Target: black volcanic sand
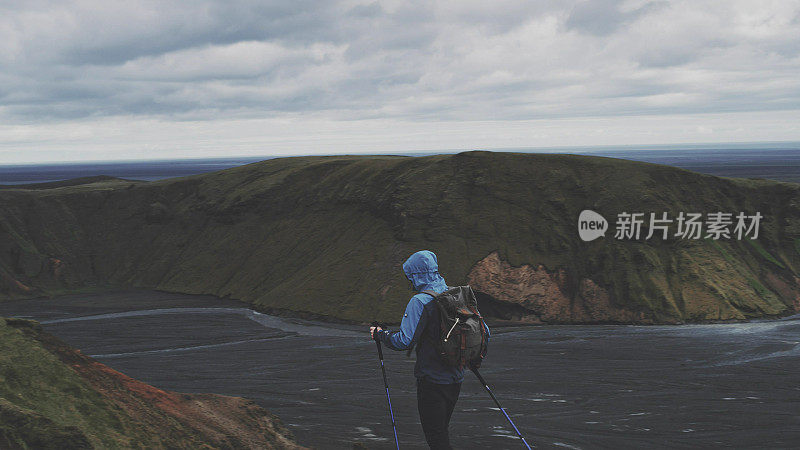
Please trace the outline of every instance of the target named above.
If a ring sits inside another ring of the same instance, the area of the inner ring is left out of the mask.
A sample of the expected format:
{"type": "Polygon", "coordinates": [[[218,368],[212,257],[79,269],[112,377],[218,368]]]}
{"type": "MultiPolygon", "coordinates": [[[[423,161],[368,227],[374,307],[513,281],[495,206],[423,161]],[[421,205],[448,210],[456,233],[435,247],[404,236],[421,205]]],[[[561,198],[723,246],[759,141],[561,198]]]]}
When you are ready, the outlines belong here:
{"type": "MultiPolygon", "coordinates": [[[[800,444],[800,388],[797,371],[800,366],[800,322],[797,316],[779,321],[715,325],[671,326],[548,326],[495,329],[483,374],[528,440],[542,448],[797,448],[800,444]]],[[[394,448],[375,345],[360,328],[272,317],[254,312],[241,303],[217,298],[148,291],[130,291],[0,303],[0,315],[34,318],[43,322],[45,329],[113,368],[161,388],[183,392],[210,392],[251,398],[283,419],[301,443],[321,448],[350,448],[357,440],[372,448],[394,448]]],[[[522,448],[520,443],[481,387],[469,373],[451,423],[452,442],[455,448],[522,448]]],[[[417,414],[412,361],[399,352],[388,352],[386,363],[402,448],[425,448],[417,414]]]]}

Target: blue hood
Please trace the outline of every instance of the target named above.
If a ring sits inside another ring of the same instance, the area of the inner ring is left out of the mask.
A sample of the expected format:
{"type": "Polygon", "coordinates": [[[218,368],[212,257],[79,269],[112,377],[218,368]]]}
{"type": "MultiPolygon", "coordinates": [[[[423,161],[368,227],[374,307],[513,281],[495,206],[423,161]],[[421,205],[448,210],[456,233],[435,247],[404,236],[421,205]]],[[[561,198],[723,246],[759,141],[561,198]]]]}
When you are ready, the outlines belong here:
{"type": "Polygon", "coordinates": [[[432,290],[440,292],[446,289],[446,285],[445,281],[438,271],[438,263],[436,255],[432,252],[427,250],[422,250],[411,255],[403,264],[403,270],[407,278],[412,282],[414,290],[418,292],[425,290],[432,290]]]}

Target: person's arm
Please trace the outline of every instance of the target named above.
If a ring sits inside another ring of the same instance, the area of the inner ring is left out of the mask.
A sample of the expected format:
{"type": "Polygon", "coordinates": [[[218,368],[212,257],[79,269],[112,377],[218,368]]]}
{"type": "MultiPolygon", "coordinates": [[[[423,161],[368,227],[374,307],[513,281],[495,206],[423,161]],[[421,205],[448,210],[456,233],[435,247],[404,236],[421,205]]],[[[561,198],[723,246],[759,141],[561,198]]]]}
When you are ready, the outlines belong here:
{"type": "Polygon", "coordinates": [[[420,325],[423,309],[423,304],[414,296],[409,302],[407,306],[400,326],[400,330],[395,332],[384,330],[380,333],[380,340],[388,347],[394,350],[407,350],[411,344],[416,331],[420,325]]]}

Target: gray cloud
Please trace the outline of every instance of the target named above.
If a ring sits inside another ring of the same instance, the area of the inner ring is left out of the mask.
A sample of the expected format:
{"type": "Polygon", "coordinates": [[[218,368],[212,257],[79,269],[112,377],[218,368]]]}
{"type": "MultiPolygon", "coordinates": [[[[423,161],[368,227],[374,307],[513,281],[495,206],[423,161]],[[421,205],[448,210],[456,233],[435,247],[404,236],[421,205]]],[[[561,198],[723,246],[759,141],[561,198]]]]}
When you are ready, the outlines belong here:
{"type": "Polygon", "coordinates": [[[619,6],[622,0],[599,0],[593,1],[587,0],[581,2],[574,6],[565,22],[567,28],[574,29],[591,34],[598,35],[607,35],[614,32],[627,21],[633,18],[634,14],[620,11],[619,6]]]}
{"type": "Polygon", "coordinates": [[[800,68],[800,43],[796,38],[800,0],[755,5],[747,2],[611,0],[573,1],[386,1],[216,1],[160,2],[156,1],[118,2],[84,0],[4,3],[0,6],[0,118],[5,122],[52,122],[91,117],[135,116],[163,120],[276,117],[305,114],[337,119],[395,118],[399,120],[517,120],[550,118],[800,109],[800,92],[795,78],[800,68]]]}
{"type": "Polygon", "coordinates": [[[660,0],[647,0],[643,2],[626,2],[622,0],[584,0],[574,5],[565,22],[567,28],[598,36],[605,36],[615,32],[625,25],[634,21],[639,17],[649,13],[655,13],[659,8],[669,8],[669,2],[660,0]]]}

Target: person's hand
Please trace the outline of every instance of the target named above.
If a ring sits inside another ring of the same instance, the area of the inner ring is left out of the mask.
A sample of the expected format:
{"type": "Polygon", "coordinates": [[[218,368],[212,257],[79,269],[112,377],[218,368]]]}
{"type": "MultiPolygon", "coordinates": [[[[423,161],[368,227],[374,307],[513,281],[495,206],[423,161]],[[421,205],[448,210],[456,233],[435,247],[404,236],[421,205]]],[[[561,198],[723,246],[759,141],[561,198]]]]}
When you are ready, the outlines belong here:
{"type": "Polygon", "coordinates": [[[372,340],[375,340],[375,332],[381,332],[382,330],[382,328],[381,327],[371,326],[370,329],[370,335],[372,340]]]}

